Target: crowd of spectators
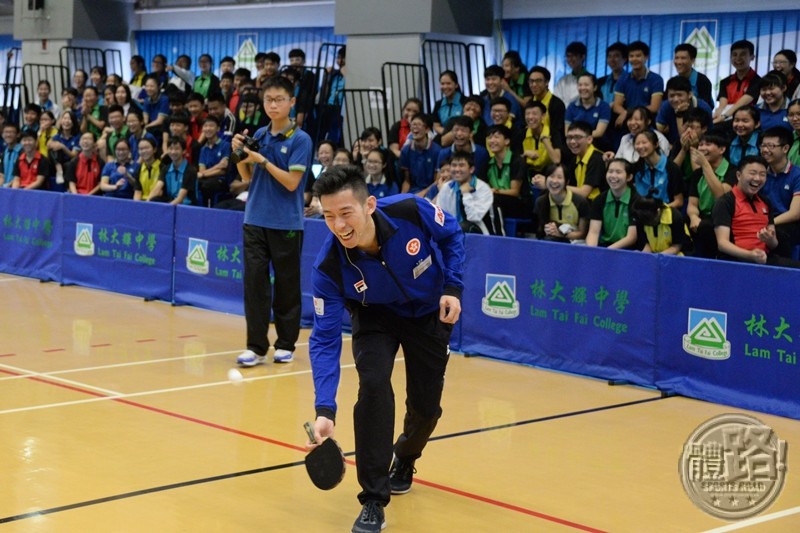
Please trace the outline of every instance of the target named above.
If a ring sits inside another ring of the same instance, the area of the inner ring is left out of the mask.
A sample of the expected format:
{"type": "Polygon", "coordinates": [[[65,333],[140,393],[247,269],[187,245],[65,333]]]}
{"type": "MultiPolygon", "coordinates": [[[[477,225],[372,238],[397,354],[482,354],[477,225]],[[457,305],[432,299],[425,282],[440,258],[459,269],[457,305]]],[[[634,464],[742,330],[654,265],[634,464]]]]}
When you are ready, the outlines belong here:
{"type": "Polygon", "coordinates": [[[267,124],[260,88],[272,76],[286,76],[296,89],[291,117],[299,127],[319,129],[316,162],[306,179],[306,216],[321,216],[319,205],[310,192],[315,178],[329,166],[350,162],[361,165],[371,193],[378,197],[407,192],[423,196],[455,215],[465,231],[503,236],[505,223],[513,220],[523,236],[568,243],[786,265],[800,243],[800,75],[795,52],[787,49],[774,54],[771,70],[760,77],[751,66],[756,54],[753,43],[743,40],[730,45],[731,74],[720,82],[716,96],[708,78],[694,67],[698,49],[685,42],[674,47],[675,76],[666,80],[648,68],[650,50],[646,42],[614,43],[606,49],[608,74],[600,78],[586,70],[587,45],[571,42],[564,52],[570,72],[555,81],[543,66],[527,66],[518,52],[510,51],[484,71],[485,91],[465,95],[454,71],[439,74],[440,97],[430,111],[416,96],[405,101],[400,119],[385,134],[373,126],[366,127],[352,146],[341,146],[341,105],[346,73],[344,47],[340,49],[335,66],[328,69],[320,92],[318,74],[306,68],[303,50],[291,50],[286,66],[275,52],[257,54],[255,72],[238,67],[230,56],[220,60],[217,71],[209,54],[200,55],[196,73],[188,56],[180,55],[171,66],[164,55],[153,56],[149,73],[141,56],[131,58],[131,78],[127,82],[99,67],[73,72],[72,84],[55,103],[48,80],[39,82],[36,101],[25,106],[22,128],[9,122],[2,125],[0,181],[5,187],[39,189],[243,210],[248,192],[232,161],[230,142],[234,133],[252,134],[267,124]],[[741,214],[746,205],[767,209],[756,222],[741,214]]]}

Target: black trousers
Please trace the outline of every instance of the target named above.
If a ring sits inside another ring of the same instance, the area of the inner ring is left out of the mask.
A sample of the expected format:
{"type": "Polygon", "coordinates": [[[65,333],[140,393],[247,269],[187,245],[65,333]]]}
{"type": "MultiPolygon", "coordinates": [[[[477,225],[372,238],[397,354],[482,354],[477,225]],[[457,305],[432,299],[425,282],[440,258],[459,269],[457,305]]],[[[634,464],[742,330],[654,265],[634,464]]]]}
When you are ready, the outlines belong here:
{"type": "Polygon", "coordinates": [[[303,235],[303,231],[293,231],[269,229],[245,224],[243,232],[244,252],[244,303],[247,328],[247,348],[260,355],[265,355],[269,348],[268,332],[271,311],[274,319],[277,335],[277,339],[274,345],[276,349],[283,349],[293,352],[299,335],[301,312],[301,294],[300,265],[303,235]],[[274,288],[270,284],[270,263],[274,274],[274,288]]]}
{"type": "Polygon", "coordinates": [[[354,419],[357,471],[362,490],[358,496],[360,503],[372,500],[387,505],[390,499],[390,487],[388,473],[393,453],[403,459],[415,460],[420,456],[442,413],[440,405],[446,367],[449,356],[449,340],[452,326],[439,321],[438,312],[417,318],[403,318],[380,306],[363,306],[355,304],[352,309],[353,350],[359,381],[358,399],[354,409],[354,419]],[[395,404],[391,378],[395,357],[401,345],[404,351],[406,374],[406,411],[402,433],[394,444],[395,404]]]}

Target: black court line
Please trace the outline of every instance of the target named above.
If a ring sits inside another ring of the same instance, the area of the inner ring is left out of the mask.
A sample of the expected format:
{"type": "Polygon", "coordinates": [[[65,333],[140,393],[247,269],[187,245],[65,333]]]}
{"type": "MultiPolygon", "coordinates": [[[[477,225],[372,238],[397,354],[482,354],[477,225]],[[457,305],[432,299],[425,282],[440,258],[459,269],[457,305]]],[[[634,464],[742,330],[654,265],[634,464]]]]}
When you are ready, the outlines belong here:
{"type": "MultiPolygon", "coordinates": [[[[304,461],[296,461],[288,463],[191,480],[114,495],[22,514],[0,518],[0,524],[13,522],[36,517],[119,500],[196,485],[279,470],[304,465],[304,461]]],[[[667,397],[657,397],[616,404],[565,413],[483,428],[474,429],[433,437],[428,441],[435,441],[491,431],[511,428],[541,422],[603,411],[661,400],[667,397]]],[[[355,455],[355,450],[344,454],[348,457],[355,455]]]]}

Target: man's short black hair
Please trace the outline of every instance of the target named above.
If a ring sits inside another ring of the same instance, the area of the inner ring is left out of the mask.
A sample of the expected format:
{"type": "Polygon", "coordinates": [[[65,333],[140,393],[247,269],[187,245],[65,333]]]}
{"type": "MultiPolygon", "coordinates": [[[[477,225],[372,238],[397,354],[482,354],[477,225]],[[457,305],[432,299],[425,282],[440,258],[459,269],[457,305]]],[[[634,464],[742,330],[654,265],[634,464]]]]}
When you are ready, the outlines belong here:
{"type": "Polygon", "coordinates": [[[507,111],[511,112],[511,103],[506,98],[502,97],[496,97],[490,100],[490,109],[496,105],[501,105],[505,107],[507,111]]]}
{"type": "Polygon", "coordinates": [[[486,136],[487,138],[497,133],[501,135],[506,139],[511,139],[512,133],[510,129],[506,126],[501,124],[496,124],[498,125],[493,125],[488,128],[486,132],[486,136]]]}
{"type": "Polygon", "coordinates": [[[671,78],[667,81],[666,88],[666,92],[673,91],[692,93],[692,86],[690,80],[682,76],[678,75],[671,78]]]}
{"type": "Polygon", "coordinates": [[[209,95],[208,98],[207,103],[215,102],[225,104],[225,97],[220,92],[216,92],[214,93],[209,95]]]}
{"type": "Polygon", "coordinates": [[[466,161],[469,167],[474,167],[474,157],[472,153],[461,150],[452,153],[451,157],[449,158],[451,163],[455,161],[466,161]]]}
{"type": "Polygon", "coordinates": [[[425,125],[428,130],[432,129],[434,124],[432,115],[421,113],[412,117],[411,121],[418,120],[422,121],[425,125]]]}
{"type": "Polygon", "coordinates": [[[620,53],[625,62],[627,62],[628,52],[628,48],[626,44],[619,41],[613,43],[607,47],[606,52],[606,56],[611,52],[616,51],[620,53]]]}
{"type": "Polygon", "coordinates": [[[353,192],[354,196],[364,203],[369,195],[369,191],[360,167],[353,165],[338,165],[330,168],[321,174],[314,183],[312,191],[313,195],[318,197],[335,194],[341,191],[349,189],[353,192]]]}
{"type": "Polygon", "coordinates": [[[169,104],[179,103],[184,105],[187,101],[187,96],[184,92],[180,91],[174,91],[169,94],[168,100],[169,104]]]}
{"type": "Polygon", "coordinates": [[[687,52],[692,60],[696,59],[698,52],[697,48],[693,45],[689,43],[679,43],[674,49],[674,54],[683,51],[687,52]]]}
{"type": "Polygon", "coordinates": [[[587,47],[585,43],[577,41],[573,41],[567,45],[566,49],[566,53],[581,56],[587,56],[587,47]]]}
{"type": "Polygon", "coordinates": [[[191,92],[186,99],[186,103],[193,102],[191,101],[199,102],[204,105],[205,99],[202,94],[195,92],[191,92]]]}
{"type": "Polygon", "coordinates": [[[760,139],[762,140],[766,138],[777,138],[780,145],[782,146],[791,145],[793,140],[793,133],[789,130],[780,126],[776,126],[766,130],[762,132],[760,139]]]}
{"type": "Polygon", "coordinates": [[[274,52],[270,52],[265,54],[265,60],[269,61],[276,64],[280,64],[281,63],[281,59],[279,55],[274,52]]]}
{"type": "Polygon", "coordinates": [[[504,78],[505,72],[501,66],[497,65],[491,65],[485,68],[484,74],[484,78],[495,77],[504,78]]]}
{"type": "Polygon", "coordinates": [[[709,144],[713,144],[719,147],[725,148],[727,150],[730,141],[727,135],[722,131],[718,129],[712,129],[707,132],[700,137],[700,142],[704,142],[709,144]]]}
{"type": "Polygon", "coordinates": [[[535,100],[531,100],[526,104],[525,109],[537,108],[541,111],[543,115],[547,113],[547,108],[541,101],[535,100]]]}
{"type": "Polygon", "coordinates": [[[548,83],[551,79],[551,75],[550,71],[546,68],[538,65],[531,68],[528,75],[530,78],[530,75],[536,72],[542,74],[546,83],[548,83]]]}
{"type": "Polygon", "coordinates": [[[296,48],[289,51],[288,56],[290,58],[299,57],[303,59],[305,62],[306,56],[305,52],[301,49],[296,48]]]}
{"type": "Polygon", "coordinates": [[[755,47],[753,43],[747,40],[738,40],[731,44],[730,48],[731,52],[738,49],[744,49],[748,51],[751,56],[755,54],[755,47]]]}
{"type": "Polygon", "coordinates": [[[294,96],[294,84],[289,80],[281,76],[274,76],[269,78],[263,83],[263,87],[264,91],[275,88],[284,90],[289,96],[294,96]]]}
{"type": "Polygon", "coordinates": [[[472,95],[463,99],[462,100],[462,110],[466,105],[468,103],[473,103],[477,104],[480,108],[482,113],[485,106],[484,99],[476,95],[472,95]]]}
{"type": "Polygon", "coordinates": [[[183,114],[173,114],[168,117],[169,124],[182,124],[188,127],[190,123],[189,117],[183,114]]]}
{"type": "Polygon", "coordinates": [[[241,67],[236,69],[233,74],[235,78],[237,76],[248,80],[251,79],[251,72],[250,70],[246,68],[241,67]]]}
{"type": "Polygon", "coordinates": [[[701,128],[707,128],[710,124],[710,118],[708,113],[702,109],[698,107],[694,107],[687,110],[683,118],[683,123],[687,124],[691,122],[696,122],[700,124],[701,128]]]}
{"type": "Polygon", "coordinates": [[[235,67],[236,62],[234,58],[230,56],[224,56],[220,61],[220,65],[227,62],[233,63],[235,67]]]}
{"type": "Polygon", "coordinates": [[[255,55],[254,60],[256,62],[266,59],[267,54],[264,52],[259,52],[255,55]]]}
{"type": "Polygon", "coordinates": [[[588,123],[584,121],[576,121],[569,124],[567,131],[571,131],[578,130],[589,136],[592,135],[593,127],[588,123]]]}
{"type": "Polygon", "coordinates": [[[382,141],[382,132],[377,127],[371,126],[364,129],[361,134],[359,138],[361,140],[365,140],[373,136],[380,142],[382,141]]]}
{"type": "Polygon", "coordinates": [[[638,51],[642,52],[644,56],[649,57],[650,55],[650,48],[648,44],[642,41],[635,41],[628,44],[628,52],[638,51]]]}
{"type": "Polygon", "coordinates": [[[27,137],[33,138],[34,140],[37,138],[37,134],[33,129],[25,128],[20,132],[19,138],[20,142],[23,139],[27,137]]]}
{"type": "Polygon", "coordinates": [[[457,126],[463,127],[471,130],[473,126],[473,119],[469,117],[464,115],[453,117],[450,121],[450,127],[451,129],[457,126]]]}
{"type": "Polygon", "coordinates": [[[221,73],[220,78],[222,80],[226,79],[231,81],[232,83],[236,74],[229,71],[225,72],[221,73]]]}
{"type": "Polygon", "coordinates": [[[67,87],[62,90],[62,96],[65,94],[69,94],[78,99],[79,95],[79,94],[76,88],[72,87],[67,87]]]}
{"type": "Polygon", "coordinates": [[[24,109],[24,113],[33,112],[34,112],[38,115],[41,115],[42,111],[41,107],[38,105],[34,103],[29,103],[25,105],[24,109]]]}
{"type": "Polygon", "coordinates": [[[769,169],[769,165],[765,159],[760,155],[747,155],[741,159],[737,168],[737,172],[741,172],[747,165],[756,163],[761,165],[768,169],[769,169]]]}
{"type": "Polygon", "coordinates": [[[114,104],[108,107],[107,115],[108,114],[109,115],[113,113],[120,113],[124,118],[125,112],[124,114],[124,109],[121,105],[115,104],[114,104]]]}
{"type": "Polygon", "coordinates": [[[186,143],[185,139],[178,136],[170,136],[168,139],[167,145],[168,147],[172,146],[176,144],[180,145],[181,149],[184,150],[186,149],[186,143]]]}
{"type": "Polygon", "coordinates": [[[221,126],[221,122],[219,118],[213,115],[208,115],[203,121],[202,123],[203,125],[208,122],[212,122],[216,124],[219,128],[221,126]]]}

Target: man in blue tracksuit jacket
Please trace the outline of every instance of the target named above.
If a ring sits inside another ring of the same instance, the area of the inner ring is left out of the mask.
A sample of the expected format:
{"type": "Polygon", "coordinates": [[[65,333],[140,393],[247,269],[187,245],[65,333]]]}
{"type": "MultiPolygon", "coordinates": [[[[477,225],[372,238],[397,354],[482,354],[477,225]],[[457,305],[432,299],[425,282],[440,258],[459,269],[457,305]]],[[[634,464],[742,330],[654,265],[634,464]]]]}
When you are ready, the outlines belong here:
{"type": "Polygon", "coordinates": [[[342,343],[342,318],[345,307],[351,315],[353,332],[353,352],[359,379],[358,399],[354,411],[356,457],[362,509],[352,532],[373,532],[385,527],[383,507],[389,503],[390,493],[401,494],[410,491],[414,466],[442,414],[440,405],[451,327],[459,319],[464,255],[464,237],[457,220],[437,207],[414,195],[395,195],[379,201],[368,193],[367,184],[356,166],[343,166],[325,172],[314,184],[314,194],[319,197],[327,227],[333,232],[324,243],[313,268],[314,326],[310,339],[310,353],[316,396],[315,436],[318,442],[333,435],[342,343]],[[403,432],[393,445],[395,408],[391,377],[395,356],[401,345],[405,356],[407,398],[403,432]]]}

